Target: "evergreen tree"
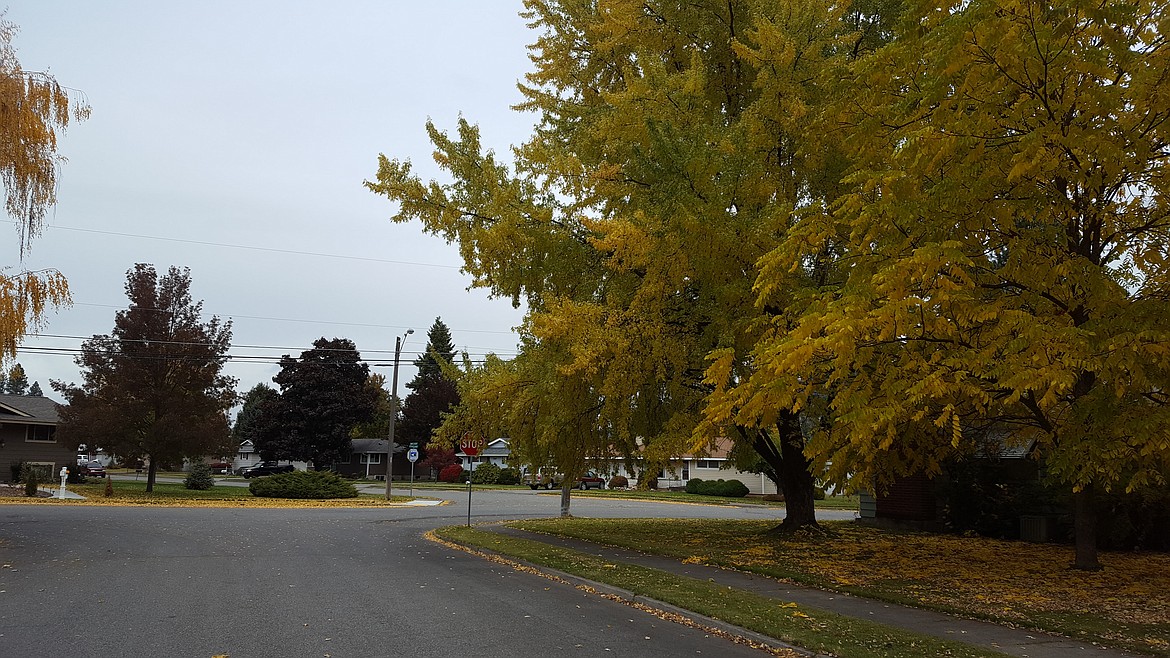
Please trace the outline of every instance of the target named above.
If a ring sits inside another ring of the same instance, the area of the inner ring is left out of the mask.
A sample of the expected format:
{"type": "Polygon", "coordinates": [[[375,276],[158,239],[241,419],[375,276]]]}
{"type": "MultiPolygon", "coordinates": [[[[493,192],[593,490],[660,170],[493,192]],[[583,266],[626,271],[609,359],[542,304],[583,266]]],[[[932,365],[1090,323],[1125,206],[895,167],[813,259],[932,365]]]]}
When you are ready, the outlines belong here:
{"type": "Polygon", "coordinates": [[[20,363],[15,363],[9,371],[5,390],[8,394],[17,395],[26,395],[29,384],[25,371],[20,363]]]}
{"type": "Polygon", "coordinates": [[[400,425],[396,429],[396,443],[416,442],[423,446],[428,443],[434,430],[441,425],[443,416],[459,403],[459,396],[455,382],[444,375],[439,360],[449,364],[453,361],[455,352],[449,328],[437,317],[428,332],[428,341],[425,352],[413,363],[418,369],[417,375],[405,386],[412,391],[406,398],[402,406],[400,425]]]}
{"type": "Polygon", "coordinates": [[[126,459],[150,458],[146,489],[152,492],[158,465],[231,451],[227,412],[235,402],[234,379],[222,374],[231,340],[231,322],[221,323],[217,316],[201,322],[202,303],[191,299],[189,270],[172,267],[161,278],[150,264],[138,264],[128,272],[125,289],[130,302],[129,309],[117,312],[111,335],[98,335],[83,343],[81,355],[75,358],[84,379],[80,386],[54,381],[52,386],[66,397],[67,404],[61,407],[57,438],[68,445],[89,444],[126,459]]]}
{"type": "Polygon", "coordinates": [[[414,361],[414,365],[418,368],[418,372],[411,382],[406,384],[407,389],[415,390],[420,383],[429,378],[442,377],[441,367],[437,358],[448,364],[454,361],[455,351],[449,329],[438,316],[428,331],[428,341],[425,352],[414,361]]]}
{"type": "Polygon", "coordinates": [[[38,382],[34,381],[26,395],[39,397],[43,396],[43,392],[38,382]]]}
{"type": "Polygon", "coordinates": [[[242,407],[232,428],[232,439],[237,446],[248,440],[252,440],[254,447],[257,443],[257,433],[264,422],[265,415],[273,411],[272,406],[279,399],[279,393],[272,387],[264,383],[258,383],[244,395],[242,407]]]}

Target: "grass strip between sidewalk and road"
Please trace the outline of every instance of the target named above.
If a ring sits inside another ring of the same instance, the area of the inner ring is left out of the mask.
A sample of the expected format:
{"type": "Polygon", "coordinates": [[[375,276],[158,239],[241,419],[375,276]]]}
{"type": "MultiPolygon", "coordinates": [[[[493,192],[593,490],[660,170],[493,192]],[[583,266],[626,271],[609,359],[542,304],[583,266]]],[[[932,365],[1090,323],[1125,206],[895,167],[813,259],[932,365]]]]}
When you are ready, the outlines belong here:
{"type": "Polygon", "coordinates": [[[958,658],[1002,658],[1005,654],[832,613],[770,598],[705,581],[627,563],[610,563],[598,557],[532,540],[508,536],[464,526],[453,526],[436,530],[437,537],[458,544],[493,551],[530,564],[554,569],[596,582],[603,583],[738,626],[817,653],[832,654],[841,658],[917,658],[921,656],[950,656],[958,658]]]}
{"type": "Polygon", "coordinates": [[[1046,631],[1075,639],[1170,658],[1170,554],[1102,551],[1103,570],[1097,573],[1071,570],[1071,546],[881,529],[848,522],[821,522],[819,530],[784,536],[770,532],[777,522],[715,519],[600,519],[572,518],[517,521],[508,526],[702,564],[742,571],[866,598],[1046,631]]]}

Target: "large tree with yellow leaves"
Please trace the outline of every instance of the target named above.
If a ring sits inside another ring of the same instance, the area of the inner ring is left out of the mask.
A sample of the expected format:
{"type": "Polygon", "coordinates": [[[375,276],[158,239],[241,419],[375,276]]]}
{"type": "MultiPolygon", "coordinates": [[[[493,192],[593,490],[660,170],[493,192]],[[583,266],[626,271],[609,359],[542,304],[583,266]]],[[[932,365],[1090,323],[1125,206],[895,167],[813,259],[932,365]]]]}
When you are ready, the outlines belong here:
{"type": "MultiPolygon", "coordinates": [[[[840,153],[833,136],[809,134],[802,125],[828,98],[821,88],[838,61],[865,53],[881,41],[889,11],[880,1],[833,7],[820,2],[720,1],[687,4],[618,0],[603,2],[529,0],[527,16],[541,35],[531,50],[536,69],[521,88],[527,99],[520,109],[536,112],[540,122],[530,140],[516,150],[513,171],[481,149],[478,129],[462,120],[455,137],[428,126],[438,161],[453,181],[424,183],[412,173],[410,163],[383,158],[371,189],[401,204],[395,221],[421,219],[426,229],[457,243],[476,284],[529,305],[524,346],[516,364],[476,373],[494,411],[501,405],[543,409],[541,415],[514,414],[548,426],[507,428],[522,453],[560,455],[562,469],[583,468],[579,460],[593,453],[633,453],[640,444],[651,465],[690,450],[701,454],[723,436],[762,458],[786,495],[788,527],[815,523],[812,465],[804,453],[804,432],[798,414],[785,406],[772,409],[768,421],[742,425],[729,418],[699,426],[709,386],[702,381],[708,353],[718,348],[730,356],[737,379],[752,373],[751,348],[772,323],[787,323],[788,305],[756,305],[756,263],[788,231],[794,209],[823,201],[837,186],[840,153]]],[[[823,262],[800,268],[787,280],[787,294],[816,284],[830,269],[823,262]]],[[[461,389],[467,417],[479,395],[461,389]]]]}
{"type": "MultiPolygon", "coordinates": [[[[811,441],[810,452],[833,461],[832,477],[882,483],[903,472],[939,473],[948,459],[978,451],[979,427],[993,420],[1020,445],[1033,445],[1049,476],[1075,492],[1076,567],[1097,569],[1094,493],[1163,483],[1170,470],[1170,185],[1170,16],[1165,2],[976,0],[913,3],[897,40],[851,66],[835,111],[818,129],[844,131],[854,164],[846,178],[851,188],[826,212],[806,215],[763,262],[758,287],[767,303],[794,263],[831,249],[845,255],[844,281],[802,306],[798,325],[774,332],[755,347],[756,374],[721,390],[716,408],[745,422],[767,409],[815,405],[828,384],[834,424],[811,441]]],[[[712,370],[712,382],[727,381],[719,367],[712,370]]]]}
{"type": "MultiPolygon", "coordinates": [[[[71,122],[86,119],[90,107],[82,100],[73,98],[53,77],[45,73],[23,70],[11,43],[17,27],[0,15],[0,179],[5,187],[7,212],[16,220],[19,242],[18,252],[14,256],[21,260],[28,252],[30,240],[39,234],[46,211],[56,201],[57,171],[63,158],[57,154],[57,137],[71,122]]],[[[0,266],[0,362],[12,358],[21,339],[28,333],[40,327],[48,309],[70,303],[66,278],[56,269],[28,271],[12,266],[0,266]]]]}

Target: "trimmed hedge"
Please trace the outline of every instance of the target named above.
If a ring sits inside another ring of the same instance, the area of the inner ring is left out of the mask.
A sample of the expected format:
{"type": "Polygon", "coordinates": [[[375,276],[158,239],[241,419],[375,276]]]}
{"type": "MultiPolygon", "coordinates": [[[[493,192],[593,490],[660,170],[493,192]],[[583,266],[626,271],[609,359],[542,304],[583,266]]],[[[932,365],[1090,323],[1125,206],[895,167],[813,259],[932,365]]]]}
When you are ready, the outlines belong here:
{"type": "Polygon", "coordinates": [[[628,488],[629,482],[625,476],[619,475],[615,475],[608,481],[608,489],[619,489],[628,488]]]}
{"type": "Polygon", "coordinates": [[[344,480],[336,473],[329,471],[293,471],[253,479],[248,488],[254,496],[263,497],[299,499],[333,499],[358,497],[357,489],[350,483],[344,480]]]}
{"type": "Polygon", "coordinates": [[[727,480],[721,479],[713,481],[694,478],[687,481],[686,492],[692,494],[738,498],[746,496],[749,492],[749,488],[740,481],[735,479],[727,480]]]}

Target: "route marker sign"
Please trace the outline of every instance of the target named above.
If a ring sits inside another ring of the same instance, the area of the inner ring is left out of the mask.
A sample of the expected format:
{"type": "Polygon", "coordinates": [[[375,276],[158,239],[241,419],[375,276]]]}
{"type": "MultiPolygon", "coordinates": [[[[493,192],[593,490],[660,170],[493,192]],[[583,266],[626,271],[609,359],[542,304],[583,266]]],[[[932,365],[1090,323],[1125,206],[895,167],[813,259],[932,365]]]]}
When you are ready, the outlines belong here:
{"type": "Polygon", "coordinates": [[[419,457],[419,451],[415,448],[410,448],[407,453],[407,458],[409,462],[413,463],[417,461],[419,457]]]}

